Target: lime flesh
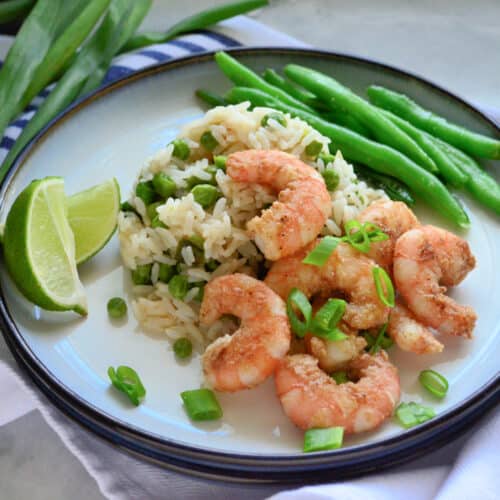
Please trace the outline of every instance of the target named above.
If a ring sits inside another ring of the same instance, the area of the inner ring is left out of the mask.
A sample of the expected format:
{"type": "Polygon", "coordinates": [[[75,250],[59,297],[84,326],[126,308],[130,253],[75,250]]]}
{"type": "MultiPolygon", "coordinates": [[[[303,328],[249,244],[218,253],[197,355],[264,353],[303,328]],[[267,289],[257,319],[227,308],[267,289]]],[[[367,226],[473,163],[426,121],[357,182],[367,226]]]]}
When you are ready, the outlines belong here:
{"type": "Polygon", "coordinates": [[[64,180],[59,177],[48,177],[41,180],[34,181],[21,192],[14,202],[7,216],[4,234],[4,253],[6,266],[14,282],[27,299],[45,309],[62,311],[72,310],[82,315],[87,315],[87,304],[84,289],[79,279],[76,266],[74,237],[66,215],[66,198],[64,192],[64,180]]]}
{"type": "Polygon", "coordinates": [[[81,264],[89,259],[103,248],[116,230],[118,213],[120,208],[120,190],[116,179],[112,179],[103,183],[73,195],[67,198],[67,214],[69,223],[75,237],[75,256],[77,264],[81,264]]]}

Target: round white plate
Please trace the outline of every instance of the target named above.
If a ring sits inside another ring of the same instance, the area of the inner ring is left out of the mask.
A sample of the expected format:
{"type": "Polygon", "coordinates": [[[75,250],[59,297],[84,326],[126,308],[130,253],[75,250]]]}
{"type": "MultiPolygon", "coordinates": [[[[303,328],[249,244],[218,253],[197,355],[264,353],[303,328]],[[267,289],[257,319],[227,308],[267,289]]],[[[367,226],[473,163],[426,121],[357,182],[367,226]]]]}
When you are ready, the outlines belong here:
{"type": "MultiPolygon", "coordinates": [[[[2,267],[0,279],[3,296],[0,305],[4,334],[14,353],[45,392],[66,412],[101,435],[146,457],[195,472],[255,479],[293,479],[294,471],[302,470],[317,475],[329,469],[344,476],[407,459],[443,442],[498,398],[498,356],[500,352],[500,322],[496,299],[499,295],[500,232],[498,219],[460,194],[471,217],[471,230],[465,234],[479,265],[452,294],[459,302],[472,305],[479,315],[473,341],[443,337],[446,348],[441,355],[414,356],[391,348],[390,357],[400,369],[404,401],[420,401],[436,409],[438,418],[408,432],[391,420],[376,432],[347,438],[341,451],[305,455],[301,452],[303,435],[283,414],[271,380],[251,391],[217,395],[225,413],[221,421],[197,424],[187,418],[179,395],[183,390],[199,388],[202,378],[198,354],[185,364],[177,362],[168,339],[150,336],[141,331],[130,309],[127,321],[116,325],[107,318],[106,303],[110,297],[128,295],[131,286],[128,274],[121,265],[116,235],[99,255],[81,267],[81,276],[89,298],[89,317],[82,319],[71,313],[49,313],[29,304],[16,290],[2,267]],[[147,390],[146,400],[136,409],[111,387],[106,370],[121,363],[136,368],[147,390]],[[449,394],[440,402],[425,394],[417,380],[419,371],[432,367],[450,380],[449,394]]],[[[202,115],[204,109],[193,93],[200,86],[221,92],[230,86],[208,54],[150,68],[94,94],[68,111],[33,142],[2,185],[1,221],[17,195],[32,179],[53,175],[64,176],[67,195],[116,176],[125,199],[144,160],[173,138],[182,125],[202,115]]],[[[372,62],[310,50],[246,49],[234,51],[242,61],[260,71],[267,67],[279,68],[290,62],[307,65],[330,73],[358,93],[374,82],[403,92],[429,108],[472,129],[498,137],[498,129],[481,114],[449,94],[415,77],[372,62]]],[[[442,219],[419,205],[416,211],[424,221],[447,227],[442,219]]]]}

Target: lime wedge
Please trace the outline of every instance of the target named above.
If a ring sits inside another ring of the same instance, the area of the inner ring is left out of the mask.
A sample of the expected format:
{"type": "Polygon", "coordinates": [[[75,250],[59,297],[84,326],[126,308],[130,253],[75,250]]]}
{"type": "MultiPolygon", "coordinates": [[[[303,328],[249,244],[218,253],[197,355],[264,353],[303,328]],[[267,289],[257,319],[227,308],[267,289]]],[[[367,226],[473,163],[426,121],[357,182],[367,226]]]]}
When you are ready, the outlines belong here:
{"type": "Polygon", "coordinates": [[[48,177],[41,180],[34,181],[22,191],[14,202],[7,217],[4,234],[4,253],[6,266],[14,282],[27,299],[45,309],[62,311],[72,310],[82,315],[87,315],[87,306],[85,292],[79,279],[76,266],[74,237],[66,216],[66,198],[64,192],[64,180],[59,177],[48,177]]]}
{"type": "Polygon", "coordinates": [[[69,223],[75,237],[75,256],[77,264],[81,264],[93,256],[106,245],[116,229],[117,223],[117,217],[120,207],[120,192],[118,182],[114,178],[110,180],[81,192],[75,194],[67,198],[67,214],[69,223]]]}

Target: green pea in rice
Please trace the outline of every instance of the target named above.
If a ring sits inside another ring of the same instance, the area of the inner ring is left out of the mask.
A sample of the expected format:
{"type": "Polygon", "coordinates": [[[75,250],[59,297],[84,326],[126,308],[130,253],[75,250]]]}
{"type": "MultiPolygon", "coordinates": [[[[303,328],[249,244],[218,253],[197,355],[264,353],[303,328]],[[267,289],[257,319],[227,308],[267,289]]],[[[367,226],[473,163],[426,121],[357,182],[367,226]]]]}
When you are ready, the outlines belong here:
{"type": "MultiPolygon", "coordinates": [[[[207,112],[205,116],[184,128],[179,135],[189,147],[190,155],[185,161],[173,156],[173,144],[162,149],[146,162],[138,177],[137,182],[149,181],[158,172],[163,172],[174,180],[178,188],[175,196],[162,201],[156,210],[159,219],[165,227],[152,227],[144,201],[133,195],[129,200],[135,211],[120,212],[118,224],[121,253],[125,267],[133,271],[138,265],[151,264],[151,285],[135,286],[132,307],[140,326],[150,332],[163,333],[173,340],[186,336],[200,347],[236,327],[232,320],[223,318],[208,328],[200,326],[198,318],[199,309],[200,285],[217,276],[239,272],[255,275],[266,263],[261,253],[247,235],[245,229],[246,223],[277,199],[274,193],[266,187],[235,182],[221,170],[208,169],[213,155],[227,155],[233,152],[248,149],[280,150],[294,155],[321,172],[327,167],[320,158],[313,160],[305,152],[308,145],[316,141],[323,145],[322,152],[327,153],[329,140],[301,120],[286,115],[286,127],[271,118],[265,126],[260,125],[262,118],[272,111],[267,108],[248,109],[248,102],[233,106],[217,107],[207,112]],[[177,266],[177,272],[187,277],[190,287],[184,300],[178,300],[169,293],[168,284],[159,281],[159,263],[177,266]],[[212,207],[205,209],[196,202],[190,190],[193,182],[215,184],[222,194],[212,207]],[[186,240],[194,236],[203,239],[204,262],[218,261],[219,265],[211,272],[197,258],[198,250],[186,240]],[[200,144],[200,137],[208,130],[218,143],[211,153],[200,144]]],[[[342,225],[374,201],[387,198],[383,191],[373,189],[357,179],[352,168],[338,152],[329,168],[333,168],[339,176],[338,186],[331,193],[333,214],[324,227],[323,234],[340,235],[342,225]]]]}

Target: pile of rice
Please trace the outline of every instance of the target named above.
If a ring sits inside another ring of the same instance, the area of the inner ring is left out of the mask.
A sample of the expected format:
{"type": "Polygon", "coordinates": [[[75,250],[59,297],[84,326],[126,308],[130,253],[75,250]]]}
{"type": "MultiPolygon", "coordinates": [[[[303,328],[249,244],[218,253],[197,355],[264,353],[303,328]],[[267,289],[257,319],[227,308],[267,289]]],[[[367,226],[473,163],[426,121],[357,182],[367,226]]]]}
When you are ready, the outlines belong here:
{"type": "MultiPolygon", "coordinates": [[[[146,162],[138,177],[137,182],[149,181],[158,172],[164,172],[174,180],[178,188],[176,195],[157,208],[159,219],[166,227],[152,228],[143,200],[134,194],[129,201],[136,211],[120,211],[118,223],[121,253],[125,266],[133,271],[138,265],[152,264],[151,285],[134,286],[133,311],[142,328],[153,333],[164,333],[173,340],[187,336],[201,348],[236,325],[229,319],[221,319],[209,328],[201,327],[198,320],[200,286],[214,277],[237,272],[258,275],[268,264],[261,253],[247,235],[245,230],[246,222],[266,208],[276,199],[276,195],[265,187],[234,182],[220,169],[215,171],[215,182],[222,195],[212,208],[205,209],[197,203],[187,188],[189,179],[195,178],[210,182],[214,173],[207,171],[213,157],[200,143],[200,136],[209,130],[218,142],[213,155],[225,155],[245,149],[280,150],[294,155],[321,172],[327,167],[321,159],[313,160],[305,154],[306,147],[314,141],[322,143],[324,153],[328,153],[328,140],[302,120],[286,116],[286,126],[271,118],[265,127],[261,125],[262,117],[274,111],[267,108],[255,108],[250,112],[248,102],[234,106],[218,107],[208,111],[204,117],[188,125],[179,135],[190,147],[190,156],[185,162],[174,157],[172,143],[162,149],[146,162]],[[184,300],[178,300],[169,293],[168,284],[158,281],[159,263],[176,266],[177,272],[186,276],[191,286],[184,300]],[[202,263],[196,263],[196,251],[186,240],[194,235],[202,238],[205,261],[217,261],[220,265],[210,273],[202,263]]],[[[358,180],[351,165],[337,152],[335,159],[328,167],[336,171],[340,180],[336,189],[331,192],[332,215],[324,227],[323,234],[340,235],[345,222],[354,218],[373,201],[387,197],[383,191],[370,188],[365,182],[358,180]]]]}

